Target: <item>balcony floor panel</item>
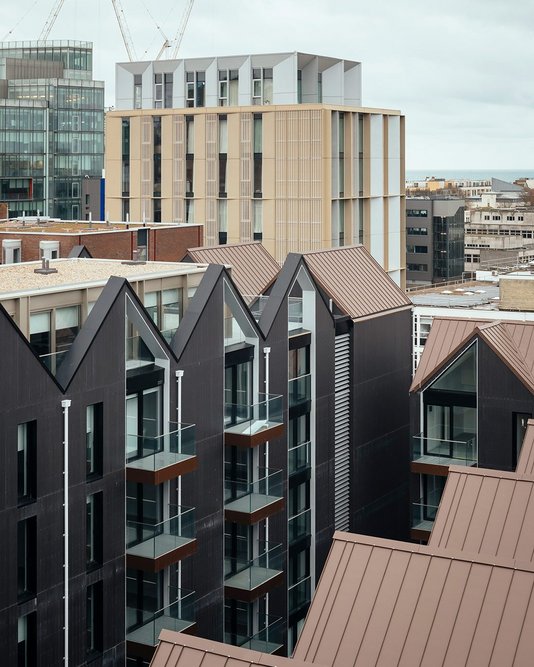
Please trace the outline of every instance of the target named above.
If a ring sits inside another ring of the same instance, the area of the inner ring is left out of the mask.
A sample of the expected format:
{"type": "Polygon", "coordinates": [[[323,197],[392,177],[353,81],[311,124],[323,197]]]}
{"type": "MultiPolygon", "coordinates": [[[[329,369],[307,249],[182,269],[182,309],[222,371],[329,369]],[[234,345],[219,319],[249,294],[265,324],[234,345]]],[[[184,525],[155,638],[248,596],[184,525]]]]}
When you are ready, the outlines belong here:
{"type": "Polygon", "coordinates": [[[159,558],[165,554],[180,548],[194,541],[192,538],[179,537],[171,535],[162,534],[144,541],[136,545],[127,548],[127,555],[151,559],[159,558]]]}
{"type": "Polygon", "coordinates": [[[225,427],[225,432],[231,434],[246,436],[250,436],[255,435],[263,431],[280,426],[280,422],[264,420],[257,420],[255,421],[248,421],[233,426],[225,427]]]}
{"type": "Polygon", "coordinates": [[[183,455],[175,453],[165,452],[158,452],[156,454],[139,459],[137,459],[127,463],[127,468],[151,472],[165,468],[194,458],[194,455],[183,455]]]}
{"type": "Polygon", "coordinates": [[[181,632],[195,624],[192,621],[182,620],[169,616],[162,615],[156,619],[147,623],[140,627],[132,631],[127,633],[126,637],[127,641],[133,642],[148,646],[156,646],[160,632],[165,629],[181,632]]]}
{"type": "Polygon", "coordinates": [[[452,466],[473,466],[476,462],[473,460],[468,460],[464,459],[452,458],[441,456],[424,455],[413,459],[413,462],[423,464],[433,465],[452,466]]]}
{"type": "Polygon", "coordinates": [[[266,568],[253,566],[244,570],[241,572],[225,579],[224,585],[229,587],[248,591],[252,591],[256,588],[262,585],[281,574],[280,570],[266,568]]]}
{"type": "Polygon", "coordinates": [[[269,505],[279,501],[281,497],[258,494],[253,493],[225,504],[225,510],[228,510],[241,513],[253,513],[269,505]]]}

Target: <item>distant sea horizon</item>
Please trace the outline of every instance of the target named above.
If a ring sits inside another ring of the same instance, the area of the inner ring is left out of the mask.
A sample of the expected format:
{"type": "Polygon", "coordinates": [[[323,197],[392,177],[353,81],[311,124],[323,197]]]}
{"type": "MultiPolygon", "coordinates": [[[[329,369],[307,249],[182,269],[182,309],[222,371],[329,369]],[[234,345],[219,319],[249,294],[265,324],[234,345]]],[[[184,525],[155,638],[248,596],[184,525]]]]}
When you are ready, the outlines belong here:
{"type": "Polygon", "coordinates": [[[482,180],[496,178],[508,182],[512,182],[523,177],[534,178],[534,168],[532,169],[406,169],[406,180],[411,181],[423,180],[428,177],[451,179],[482,180]]]}

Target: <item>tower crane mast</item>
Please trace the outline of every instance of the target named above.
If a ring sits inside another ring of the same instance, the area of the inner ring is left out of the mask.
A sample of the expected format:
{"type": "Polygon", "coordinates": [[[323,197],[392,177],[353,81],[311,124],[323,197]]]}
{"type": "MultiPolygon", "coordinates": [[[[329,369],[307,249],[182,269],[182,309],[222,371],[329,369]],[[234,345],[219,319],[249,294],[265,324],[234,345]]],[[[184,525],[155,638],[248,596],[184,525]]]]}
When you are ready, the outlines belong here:
{"type": "Polygon", "coordinates": [[[43,41],[47,39],[63,5],[65,0],[57,0],[51,11],[43,28],[39,36],[38,40],[43,41]]]}

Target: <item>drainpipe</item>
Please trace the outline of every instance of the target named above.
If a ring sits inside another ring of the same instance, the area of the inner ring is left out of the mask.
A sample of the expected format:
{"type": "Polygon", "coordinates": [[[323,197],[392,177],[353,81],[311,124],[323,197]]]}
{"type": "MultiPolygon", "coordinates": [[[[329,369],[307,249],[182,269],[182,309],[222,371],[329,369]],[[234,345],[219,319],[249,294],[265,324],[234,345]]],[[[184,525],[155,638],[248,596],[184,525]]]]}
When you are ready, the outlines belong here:
{"type": "MultiPolygon", "coordinates": [[[[271,347],[264,347],[265,369],[265,387],[266,409],[266,421],[269,422],[269,402],[270,380],[270,359],[271,347]]],[[[267,441],[265,445],[265,474],[268,475],[269,457],[269,442],[267,441]]],[[[267,516],[265,523],[265,533],[266,549],[269,545],[269,519],[267,516]]],[[[265,622],[268,623],[269,605],[269,596],[267,593],[265,602],[266,614],[265,622]]],[[[267,484],[266,486],[266,491],[268,492],[267,484]]],[[[269,566],[268,561],[266,566],[269,566]]]]}
{"type": "Polygon", "coordinates": [[[64,453],[64,468],[63,472],[64,490],[64,666],[67,667],[69,663],[69,611],[68,607],[69,599],[69,500],[68,496],[69,492],[69,458],[68,454],[69,442],[69,408],[71,405],[71,400],[64,400],[60,402],[63,409],[63,429],[64,437],[63,441],[64,453]]]}
{"type": "MultiPolygon", "coordinates": [[[[177,438],[178,436],[178,452],[181,452],[181,432],[182,410],[182,379],[184,374],[184,370],[176,370],[175,374],[177,385],[177,405],[176,409],[177,413],[178,431],[177,438]]],[[[177,496],[179,511],[181,511],[181,505],[182,501],[181,494],[181,475],[177,479],[177,496]]],[[[181,592],[182,580],[182,573],[181,562],[180,562],[177,569],[178,573],[178,588],[181,592]]]]}

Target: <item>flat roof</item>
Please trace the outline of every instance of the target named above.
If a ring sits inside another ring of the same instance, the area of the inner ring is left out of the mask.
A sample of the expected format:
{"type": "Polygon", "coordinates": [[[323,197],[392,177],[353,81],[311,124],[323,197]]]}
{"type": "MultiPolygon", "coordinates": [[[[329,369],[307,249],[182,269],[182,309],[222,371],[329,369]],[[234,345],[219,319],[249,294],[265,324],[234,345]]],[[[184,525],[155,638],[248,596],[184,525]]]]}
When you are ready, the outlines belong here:
{"type": "Polygon", "coordinates": [[[78,286],[105,284],[111,275],[134,280],[200,273],[205,273],[206,265],[176,262],[148,262],[141,264],[125,263],[120,260],[114,260],[87,258],[64,259],[50,260],[50,268],[56,268],[58,273],[44,274],[35,273],[34,269],[41,267],[41,262],[30,262],[0,266],[0,299],[10,298],[37,291],[60,291],[68,287],[72,289],[78,286]]]}
{"type": "Polygon", "coordinates": [[[41,222],[37,222],[38,218],[32,216],[31,218],[21,218],[9,219],[4,222],[0,222],[0,233],[11,233],[19,235],[29,233],[33,234],[40,233],[44,236],[51,234],[62,234],[101,233],[134,230],[144,227],[152,229],[167,228],[176,228],[196,226],[202,226],[198,223],[147,223],[131,221],[127,222],[119,221],[110,222],[102,221],[67,221],[39,218],[41,222]]]}
{"type": "Polygon", "coordinates": [[[497,309],[500,292],[499,285],[490,282],[478,281],[467,283],[460,285],[434,285],[407,292],[414,305],[455,308],[474,308],[497,309]]]}

